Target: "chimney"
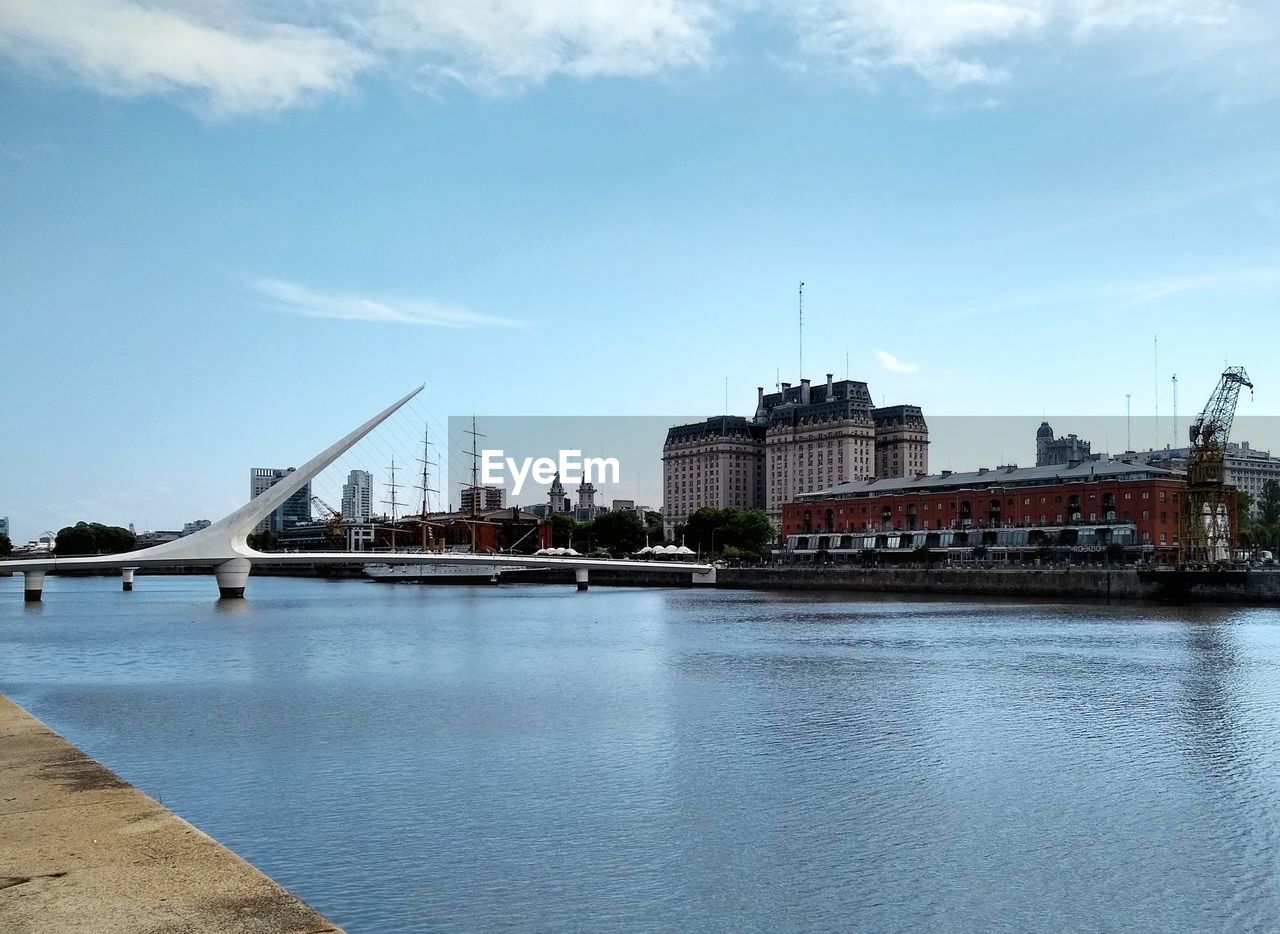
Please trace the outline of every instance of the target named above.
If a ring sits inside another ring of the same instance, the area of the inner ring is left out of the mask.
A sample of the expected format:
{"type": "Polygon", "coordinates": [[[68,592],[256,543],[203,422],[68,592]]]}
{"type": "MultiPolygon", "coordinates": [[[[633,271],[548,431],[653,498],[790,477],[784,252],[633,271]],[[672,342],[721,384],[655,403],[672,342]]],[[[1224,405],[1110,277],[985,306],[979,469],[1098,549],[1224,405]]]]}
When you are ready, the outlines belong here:
{"type": "Polygon", "coordinates": [[[833,373],[826,373],[826,401],[831,402],[833,399],[833,373]]]}
{"type": "Polygon", "coordinates": [[[986,474],[990,472],[988,467],[980,467],[978,470],[978,475],[981,476],[986,474]]]}
{"type": "Polygon", "coordinates": [[[810,380],[806,378],[802,378],[801,383],[801,404],[806,405],[810,404],[811,386],[810,380]]]}
{"type": "Polygon", "coordinates": [[[790,389],[792,384],[788,382],[781,382],[781,389],[784,394],[790,389]]]}

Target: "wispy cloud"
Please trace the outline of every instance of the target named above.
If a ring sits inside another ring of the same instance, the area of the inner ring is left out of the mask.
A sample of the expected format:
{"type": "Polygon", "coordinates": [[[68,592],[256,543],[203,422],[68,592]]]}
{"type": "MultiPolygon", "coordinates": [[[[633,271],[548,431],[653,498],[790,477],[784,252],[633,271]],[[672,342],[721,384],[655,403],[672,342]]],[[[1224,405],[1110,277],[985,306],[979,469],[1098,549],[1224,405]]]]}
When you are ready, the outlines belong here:
{"type": "Polygon", "coordinates": [[[918,365],[913,362],[902,362],[893,354],[881,349],[876,349],[874,352],[882,368],[889,372],[904,374],[913,374],[918,373],[918,365]]]}
{"type": "Polygon", "coordinates": [[[1216,86],[1223,100],[1271,97],[1280,91],[1280,68],[1272,51],[1280,35],[1280,12],[1270,3],[1241,0],[811,0],[803,3],[775,0],[770,5],[790,26],[797,39],[792,64],[803,71],[844,74],[865,85],[902,75],[913,75],[936,89],[1000,85],[1032,62],[1069,63],[1073,54],[1090,49],[1109,49],[1115,53],[1112,64],[1131,73],[1170,76],[1216,86]]]}
{"type": "Polygon", "coordinates": [[[340,292],[323,292],[298,283],[272,278],[263,278],[252,281],[250,288],[264,300],[263,305],[274,310],[306,317],[465,329],[488,327],[520,327],[524,323],[511,319],[483,314],[425,299],[392,299],[340,292]]]}
{"type": "MultiPolygon", "coordinates": [[[[978,87],[980,106],[995,100],[990,90],[1037,66],[1068,70],[1086,51],[1105,50],[1107,66],[1134,75],[1212,87],[1225,102],[1246,102],[1280,95],[1280,8],[1271,0],[628,0],[133,0],[0,0],[0,56],[47,73],[70,75],[99,91],[123,95],[168,94],[195,101],[214,115],[277,111],[349,91],[361,75],[376,72],[430,92],[456,86],[487,94],[519,92],[557,78],[639,77],[710,70],[727,55],[722,46],[754,25],[781,39],[767,54],[805,75],[843,76],[866,88],[905,76],[945,92],[978,87]]],[[[1096,70],[1102,59],[1090,53],[1089,67],[1096,70]]]]}
{"type": "Polygon", "coordinates": [[[114,94],[176,93],[195,96],[214,114],[279,110],[346,89],[356,74],[373,63],[373,56],[325,29],[246,17],[231,4],[211,4],[200,17],[184,3],[142,3],[129,0],[0,0],[0,53],[38,69],[69,72],[95,89],[114,94]]]}

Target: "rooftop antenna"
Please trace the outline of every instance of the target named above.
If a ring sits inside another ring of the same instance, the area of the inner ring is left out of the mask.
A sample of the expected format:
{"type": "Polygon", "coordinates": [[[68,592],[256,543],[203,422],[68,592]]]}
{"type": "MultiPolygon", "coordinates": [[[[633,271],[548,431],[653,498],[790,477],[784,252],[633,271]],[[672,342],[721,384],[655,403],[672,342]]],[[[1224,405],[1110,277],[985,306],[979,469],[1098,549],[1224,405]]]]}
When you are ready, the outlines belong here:
{"type": "Polygon", "coordinates": [[[1125,393],[1126,403],[1126,451],[1133,451],[1131,440],[1131,399],[1132,393],[1125,393]]]}
{"type": "Polygon", "coordinates": [[[798,298],[799,326],[799,365],[800,367],[799,378],[803,380],[803,375],[804,371],[803,364],[803,291],[805,282],[799,282],[798,298]]]}
{"type": "Polygon", "coordinates": [[[1159,445],[1159,421],[1158,374],[1158,334],[1153,336],[1153,367],[1154,365],[1153,379],[1155,402],[1155,429],[1156,443],[1153,448],[1158,449],[1159,445]]]}
{"type": "Polygon", "coordinates": [[[1173,423],[1173,438],[1172,447],[1178,447],[1177,412],[1178,405],[1177,398],[1178,377],[1176,373],[1171,376],[1172,388],[1172,401],[1173,411],[1172,415],[1173,423]]]}

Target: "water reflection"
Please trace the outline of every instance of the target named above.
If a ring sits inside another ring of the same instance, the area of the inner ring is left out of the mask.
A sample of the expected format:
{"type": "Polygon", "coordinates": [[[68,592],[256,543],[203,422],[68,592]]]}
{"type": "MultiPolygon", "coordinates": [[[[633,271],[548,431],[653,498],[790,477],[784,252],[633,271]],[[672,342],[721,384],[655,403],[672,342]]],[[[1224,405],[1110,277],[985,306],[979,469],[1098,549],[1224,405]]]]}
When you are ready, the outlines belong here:
{"type": "Polygon", "coordinates": [[[1280,930],[1278,737],[1280,705],[1280,629],[1275,612],[860,598],[838,595],[523,587],[439,589],[255,578],[250,601],[210,601],[207,579],[151,578],[132,596],[72,581],[34,617],[21,605],[20,584],[0,582],[0,688],[355,932],[439,930],[996,930],[1280,930]]]}

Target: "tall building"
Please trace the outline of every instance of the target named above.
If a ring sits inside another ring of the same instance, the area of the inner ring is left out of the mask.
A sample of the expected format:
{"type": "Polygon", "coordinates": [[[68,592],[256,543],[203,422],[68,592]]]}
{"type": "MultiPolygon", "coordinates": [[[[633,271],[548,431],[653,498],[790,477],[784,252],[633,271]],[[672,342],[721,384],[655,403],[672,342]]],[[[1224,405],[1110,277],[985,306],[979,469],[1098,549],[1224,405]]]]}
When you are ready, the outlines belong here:
{"type": "MultiPolygon", "coordinates": [[[[1280,457],[1272,456],[1270,452],[1252,448],[1249,442],[1228,442],[1224,451],[1224,482],[1250,495],[1252,502],[1250,511],[1252,519],[1258,518],[1260,501],[1264,485],[1269,481],[1280,482],[1280,457]]],[[[1137,456],[1142,462],[1185,473],[1189,452],[1189,447],[1142,451],[1137,456]]]]}
{"type": "Polygon", "coordinates": [[[725,415],[669,429],[663,451],[664,471],[664,533],[669,539],[674,533],[675,527],[684,523],[695,510],[703,506],[753,508],[763,508],[765,499],[764,478],[765,425],[742,417],[725,415]]]}
{"type": "Polygon", "coordinates": [[[9,518],[6,516],[0,516],[0,535],[9,536],[10,532],[9,518]]]}
{"type": "Polygon", "coordinates": [[[1042,421],[1036,433],[1036,466],[1068,465],[1074,462],[1081,462],[1098,459],[1091,452],[1091,443],[1081,439],[1074,434],[1069,434],[1055,439],[1052,428],[1047,421],[1042,421]]]}
{"type": "Polygon", "coordinates": [[[207,519],[199,519],[184,523],[180,536],[184,537],[211,526],[211,521],[207,519]]]}
{"type": "Polygon", "coordinates": [[[875,476],[880,479],[910,477],[927,474],[928,458],[928,429],[920,407],[911,405],[897,405],[873,409],[872,416],[875,427],[875,476]]]}
{"type": "Polygon", "coordinates": [[[844,482],[928,473],[928,428],[920,407],[903,405],[874,409],[867,383],[849,380],[835,381],[829,373],[824,384],[814,386],[804,378],[797,387],[783,382],[778,392],[767,394],[758,387],[756,412],[751,419],[722,415],[702,422],[670,428],[664,447],[664,529],[668,536],[697,509],[704,506],[763,508],[777,525],[784,505],[799,495],[827,489],[844,482]]]}
{"type": "Polygon", "coordinates": [[[467,486],[462,489],[460,501],[460,512],[464,514],[482,513],[505,508],[505,496],[506,492],[504,488],[492,486],[467,486]]]}
{"type": "MultiPolygon", "coordinates": [[[[277,534],[286,528],[301,522],[311,522],[311,486],[309,481],[255,527],[255,532],[270,531],[277,534]]],[[[255,498],[296,470],[291,467],[286,469],[276,468],[250,468],[250,497],[255,498]]]]}
{"type": "Polygon", "coordinates": [[[372,517],[373,485],[371,472],[355,469],[349,472],[348,478],[342,489],[341,513],[344,520],[350,523],[368,523],[372,517]]]}

